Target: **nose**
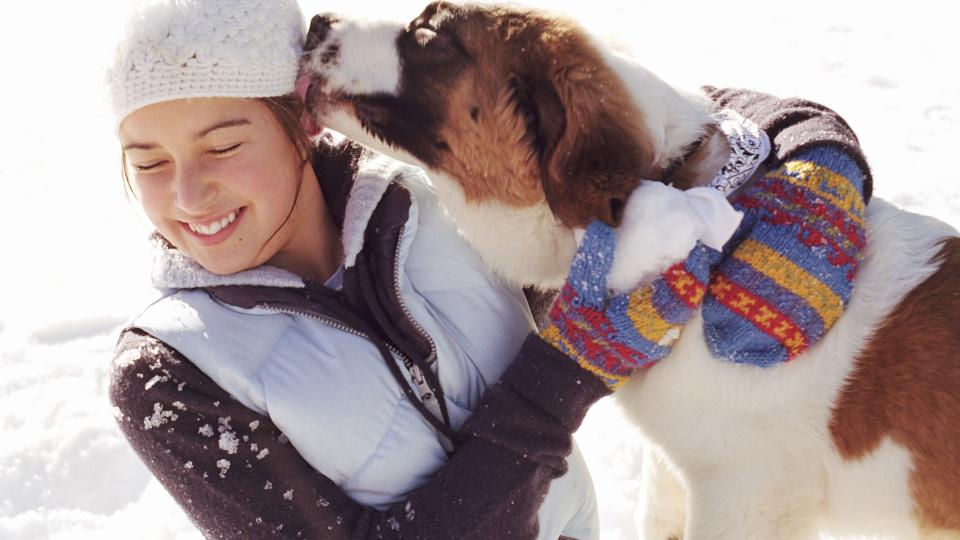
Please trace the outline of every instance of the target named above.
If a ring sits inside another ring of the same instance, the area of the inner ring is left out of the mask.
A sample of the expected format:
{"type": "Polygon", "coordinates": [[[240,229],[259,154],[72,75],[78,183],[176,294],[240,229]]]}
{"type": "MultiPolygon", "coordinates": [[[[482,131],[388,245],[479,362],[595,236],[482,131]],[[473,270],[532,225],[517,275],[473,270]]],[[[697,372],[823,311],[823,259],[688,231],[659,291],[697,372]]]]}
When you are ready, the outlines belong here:
{"type": "Polygon", "coordinates": [[[330,13],[316,15],[312,18],[304,46],[304,52],[309,52],[325,41],[333,24],[338,21],[337,17],[330,13]]]}
{"type": "Polygon", "coordinates": [[[205,176],[195,169],[187,167],[182,167],[177,172],[175,183],[175,201],[177,206],[185,212],[195,215],[203,215],[211,206],[212,202],[216,195],[216,189],[212,182],[205,178],[205,176]]]}

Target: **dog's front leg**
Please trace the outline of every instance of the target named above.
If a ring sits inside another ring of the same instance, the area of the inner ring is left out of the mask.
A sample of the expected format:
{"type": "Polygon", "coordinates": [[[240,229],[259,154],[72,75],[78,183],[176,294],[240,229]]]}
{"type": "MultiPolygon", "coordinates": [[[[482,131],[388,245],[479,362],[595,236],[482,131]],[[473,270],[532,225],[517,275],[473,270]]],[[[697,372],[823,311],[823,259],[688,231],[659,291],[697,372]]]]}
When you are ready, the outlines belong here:
{"type": "Polygon", "coordinates": [[[687,497],[685,489],[660,449],[649,443],[644,448],[641,482],[641,492],[643,496],[635,512],[635,521],[638,529],[645,540],[682,540],[687,510],[687,497]]]}
{"type": "Polygon", "coordinates": [[[689,479],[688,513],[685,528],[685,540],[810,540],[818,538],[816,519],[819,500],[804,489],[806,483],[799,479],[777,474],[776,470],[758,464],[754,467],[724,467],[698,479],[695,475],[689,479]]]}

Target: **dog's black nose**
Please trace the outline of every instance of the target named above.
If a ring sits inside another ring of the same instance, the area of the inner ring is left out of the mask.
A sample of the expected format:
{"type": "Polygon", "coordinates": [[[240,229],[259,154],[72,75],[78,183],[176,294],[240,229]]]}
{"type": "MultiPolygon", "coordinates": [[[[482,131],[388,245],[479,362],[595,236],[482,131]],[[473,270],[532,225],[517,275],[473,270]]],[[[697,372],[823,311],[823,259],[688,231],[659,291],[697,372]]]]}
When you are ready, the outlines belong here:
{"type": "Polygon", "coordinates": [[[328,13],[326,14],[318,14],[313,17],[306,37],[306,41],[304,45],[304,52],[309,52],[325,41],[333,24],[338,21],[337,17],[332,14],[328,13]]]}

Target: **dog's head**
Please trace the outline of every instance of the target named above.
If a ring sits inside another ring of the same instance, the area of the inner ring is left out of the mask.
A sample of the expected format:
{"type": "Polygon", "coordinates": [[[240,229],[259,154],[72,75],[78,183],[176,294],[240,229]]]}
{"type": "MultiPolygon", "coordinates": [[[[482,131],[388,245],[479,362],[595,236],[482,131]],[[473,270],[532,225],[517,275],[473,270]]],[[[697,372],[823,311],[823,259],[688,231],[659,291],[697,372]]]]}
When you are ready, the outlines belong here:
{"type": "Polygon", "coordinates": [[[468,202],[496,201],[511,207],[528,207],[546,201],[554,215],[567,227],[583,227],[597,218],[613,226],[619,223],[625,201],[640,179],[653,177],[653,150],[637,109],[620,79],[611,71],[586,34],[570,21],[533,11],[491,6],[465,6],[435,1],[407,25],[365,24],[343,21],[331,16],[315,16],[308,35],[300,85],[309,113],[320,122],[351,136],[377,140],[403,157],[412,158],[429,169],[442,172],[460,184],[468,202]],[[339,124],[355,123],[364,133],[352,133],[339,124]]]}

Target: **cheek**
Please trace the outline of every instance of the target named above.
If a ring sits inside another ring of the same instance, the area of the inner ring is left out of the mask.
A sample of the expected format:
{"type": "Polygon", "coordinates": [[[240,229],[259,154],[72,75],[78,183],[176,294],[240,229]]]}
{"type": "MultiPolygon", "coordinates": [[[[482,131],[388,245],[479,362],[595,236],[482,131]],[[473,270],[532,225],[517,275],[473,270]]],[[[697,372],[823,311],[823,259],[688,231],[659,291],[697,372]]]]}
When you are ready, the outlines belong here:
{"type": "Polygon", "coordinates": [[[161,224],[173,202],[173,197],[163,180],[158,178],[153,178],[145,180],[139,180],[131,178],[131,186],[144,212],[157,228],[161,228],[161,224]]]}
{"type": "Polygon", "coordinates": [[[292,205],[297,185],[297,177],[295,168],[290,162],[260,155],[256,156],[252,155],[232,160],[217,173],[224,179],[223,184],[225,190],[229,191],[230,195],[239,199],[237,203],[252,206],[255,212],[261,219],[271,223],[284,218],[292,205]]]}

